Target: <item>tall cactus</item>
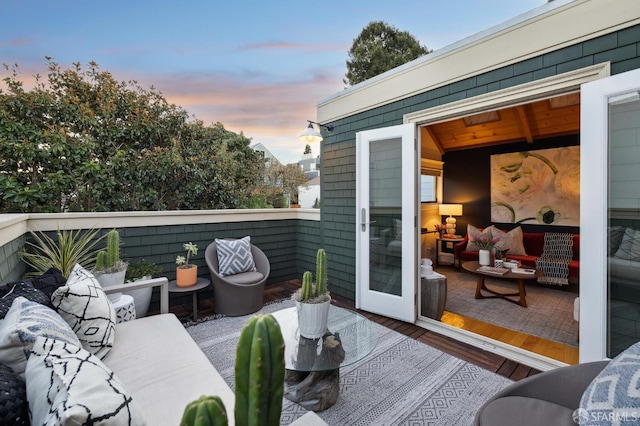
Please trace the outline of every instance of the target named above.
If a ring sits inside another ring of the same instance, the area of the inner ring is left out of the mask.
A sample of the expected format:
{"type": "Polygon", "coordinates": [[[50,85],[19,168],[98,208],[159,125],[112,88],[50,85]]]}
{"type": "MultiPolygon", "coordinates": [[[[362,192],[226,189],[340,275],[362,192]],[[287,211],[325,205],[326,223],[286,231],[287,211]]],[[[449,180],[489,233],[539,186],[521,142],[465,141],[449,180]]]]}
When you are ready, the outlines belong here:
{"type": "Polygon", "coordinates": [[[228,426],[228,418],[224,404],[218,396],[203,396],[198,399],[188,404],[183,414],[180,425],[183,426],[228,426]]]}
{"type": "MultiPolygon", "coordinates": [[[[235,424],[239,426],[276,426],[280,424],[284,386],[285,365],[284,358],[284,342],[279,325],[272,315],[256,315],[249,319],[242,329],[236,352],[235,379],[235,424]]],[[[220,398],[204,396],[186,406],[181,422],[181,426],[227,426],[226,411],[220,398]]]]}
{"type": "Polygon", "coordinates": [[[300,297],[301,301],[305,301],[312,297],[312,292],[313,288],[312,281],[312,275],[310,271],[306,271],[303,275],[302,285],[301,290],[300,297]]]}
{"type": "Polygon", "coordinates": [[[114,266],[120,259],[120,239],[118,231],[115,229],[112,230],[107,233],[107,267],[114,266]]]}
{"type": "Polygon", "coordinates": [[[240,425],[265,426],[279,425],[283,399],[285,370],[284,357],[284,342],[279,325],[272,315],[259,315],[251,318],[243,328],[238,344],[235,371],[235,390],[236,394],[235,417],[236,424],[240,425]]]}
{"type": "Polygon", "coordinates": [[[325,250],[321,248],[317,251],[316,266],[316,297],[323,295],[327,292],[327,258],[325,250]]]}

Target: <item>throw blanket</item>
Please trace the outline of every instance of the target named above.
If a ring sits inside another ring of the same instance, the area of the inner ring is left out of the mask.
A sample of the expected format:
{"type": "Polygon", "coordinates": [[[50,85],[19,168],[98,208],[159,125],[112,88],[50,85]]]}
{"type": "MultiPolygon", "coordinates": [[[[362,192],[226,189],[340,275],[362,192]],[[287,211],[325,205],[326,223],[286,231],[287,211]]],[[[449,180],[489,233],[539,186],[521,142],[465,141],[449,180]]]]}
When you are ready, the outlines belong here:
{"type": "Polygon", "coordinates": [[[567,233],[545,233],[544,240],[544,249],[541,257],[536,260],[536,268],[543,272],[543,276],[538,278],[538,282],[543,284],[562,285],[568,285],[569,268],[568,266],[573,256],[573,234],[567,233]]]}

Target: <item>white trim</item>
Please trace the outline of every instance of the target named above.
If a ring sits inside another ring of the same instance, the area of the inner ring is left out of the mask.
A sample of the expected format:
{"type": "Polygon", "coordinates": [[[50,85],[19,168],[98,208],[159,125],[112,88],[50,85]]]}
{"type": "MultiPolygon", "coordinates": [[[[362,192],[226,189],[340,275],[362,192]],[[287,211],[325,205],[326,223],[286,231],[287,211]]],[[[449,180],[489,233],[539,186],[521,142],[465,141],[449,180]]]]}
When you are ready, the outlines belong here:
{"type": "Polygon", "coordinates": [[[505,107],[528,103],[532,101],[552,97],[556,95],[579,91],[582,84],[610,76],[610,63],[606,62],[591,66],[512,87],[446,104],[418,111],[404,115],[403,123],[431,124],[453,118],[505,107]]]}
{"type": "Polygon", "coordinates": [[[468,344],[514,361],[542,371],[546,371],[569,365],[560,361],[532,352],[465,330],[437,321],[424,317],[420,317],[416,323],[418,326],[464,343],[468,344]]]}
{"type": "Polygon", "coordinates": [[[580,352],[580,362],[584,362],[606,359],[608,306],[607,233],[609,174],[609,112],[608,101],[613,97],[638,90],[640,86],[640,68],[586,84],[582,87],[581,116],[581,163],[580,186],[588,189],[581,192],[581,242],[589,241],[580,252],[581,259],[580,278],[580,333],[581,337],[580,352]]]}
{"type": "Polygon", "coordinates": [[[317,103],[317,121],[327,123],[375,108],[516,63],[640,23],[640,10],[636,0],[555,0],[489,29],[472,36],[333,95],[317,103]]]}
{"type": "Polygon", "coordinates": [[[291,219],[320,221],[320,209],[295,209],[254,209],[212,210],[153,211],[76,213],[10,214],[0,215],[0,247],[26,234],[29,230],[52,231],[58,229],[67,230],[98,228],[120,228],[194,224],[251,222],[271,220],[284,220],[291,219]]]}

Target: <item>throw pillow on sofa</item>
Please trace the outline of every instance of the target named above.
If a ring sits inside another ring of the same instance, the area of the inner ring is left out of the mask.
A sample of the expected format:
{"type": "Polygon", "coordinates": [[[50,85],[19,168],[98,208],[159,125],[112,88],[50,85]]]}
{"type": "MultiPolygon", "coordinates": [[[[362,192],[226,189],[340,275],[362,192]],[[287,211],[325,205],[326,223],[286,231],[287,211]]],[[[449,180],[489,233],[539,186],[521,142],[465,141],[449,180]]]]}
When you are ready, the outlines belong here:
{"type": "MultiPolygon", "coordinates": [[[[640,394],[638,390],[638,382],[640,375],[640,342],[630,347],[611,360],[607,365],[592,381],[583,393],[580,403],[580,425],[597,425],[616,424],[615,420],[622,420],[622,415],[626,413],[630,424],[637,424],[638,406],[640,402],[640,394]],[[636,418],[630,418],[635,414],[636,418]]],[[[620,421],[619,425],[628,423],[620,421]]]]}
{"type": "Polygon", "coordinates": [[[8,312],[16,298],[21,296],[32,301],[52,308],[53,307],[49,298],[41,291],[33,287],[32,283],[28,282],[15,282],[7,284],[0,289],[0,319],[4,318],[8,312]]]}
{"type": "Polygon", "coordinates": [[[115,330],[116,314],[113,306],[98,282],[92,274],[80,265],[75,265],[65,285],[56,289],[52,297],[52,303],[57,311],[71,327],[80,340],[82,347],[100,358],[104,358],[111,348],[115,338],[115,330]]]}
{"type": "Polygon", "coordinates": [[[53,339],[38,337],[26,367],[26,391],[33,424],[42,425],[46,424],[71,425],[89,424],[96,425],[145,425],[143,414],[131,395],[114,373],[96,357],[84,349],[53,339]]]}
{"type": "Polygon", "coordinates": [[[78,346],[80,342],[67,323],[53,310],[41,304],[26,299],[21,296],[15,299],[7,315],[0,323],[0,361],[8,366],[17,374],[23,377],[27,361],[36,338],[40,336],[55,338],[78,346]]]}
{"type": "Polygon", "coordinates": [[[466,250],[469,251],[474,251],[476,252],[480,250],[480,247],[477,246],[474,241],[483,238],[481,237],[485,237],[489,240],[492,240],[491,227],[488,227],[483,230],[481,230],[472,225],[468,224],[467,229],[468,240],[466,250]]]}
{"type": "Polygon", "coordinates": [[[608,233],[609,237],[609,256],[614,256],[619,248],[626,231],[626,227],[622,226],[611,226],[608,233]]]}
{"type": "Polygon", "coordinates": [[[36,289],[40,290],[50,299],[54,291],[59,287],[65,284],[66,280],[62,274],[61,271],[56,268],[51,268],[42,274],[27,278],[27,279],[36,289]]]}
{"type": "Polygon", "coordinates": [[[499,241],[494,246],[500,250],[508,250],[507,255],[520,255],[525,256],[527,255],[523,244],[523,232],[521,227],[517,227],[507,232],[503,231],[493,225],[490,227],[492,237],[498,237],[499,241]]]}
{"type": "Polygon", "coordinates": [[[26,395],[26,386],[24,380],[6,365],[0,363],[0,424],[5,425],[10,425],[21,426],[30,424],[29,420],[28,405],[26,395]]]}
{"type": "Polygon", "coordinates": [[[626,228],[624,235],[618,249],[615,254],[615,257],[623,259],[636,261],[640,261],[640,231],[632,228],[626,228]]]}

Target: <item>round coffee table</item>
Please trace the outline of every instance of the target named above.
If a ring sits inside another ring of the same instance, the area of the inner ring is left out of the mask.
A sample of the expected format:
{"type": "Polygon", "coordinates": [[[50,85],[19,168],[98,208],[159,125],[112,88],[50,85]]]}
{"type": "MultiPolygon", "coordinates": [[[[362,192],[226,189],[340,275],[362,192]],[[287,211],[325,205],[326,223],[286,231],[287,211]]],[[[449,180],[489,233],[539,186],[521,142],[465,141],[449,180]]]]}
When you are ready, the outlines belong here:
{"type": "Polygon", "coordinates": [[[475,293],[475,299],[494,298],[500,298],[527,308],[526,296],[525,281],[535,279],[543,275],[541,270],[534,270],[531,268],[534,272],[529,274],[512,272],[509,268],[504,268],[507,272],[503,274],[484,272],[478,270],[481,266],[478,261],[470,261],[462,264],[462,268],[469,272],[477,275],[477,283],[475,293]],[[485,282],[485,277],[492,277],[500,279],[513,280],[517,284],[518,292],[514,293],[503,293],[497,292],[486,287],[485,282]],[[493,294],[490,296],[486,296],[481,293],[483,291],[493,294]],[[518,300],[511,299],[509,296],[519,296],[518,300]]]}
{"type": "Polygon", "coordinates": [[[328,330],[322,338],[310,339],[300,336],[296,307],[279,310],[272,314],[279,323],[285,343],[285,397],[312,411],[321,411],[335,404],[339,391],[339,368],[355,363],[370,354],[378,341],[377,325],[356,312],[332,306],[329,311],[328,330]]]}

